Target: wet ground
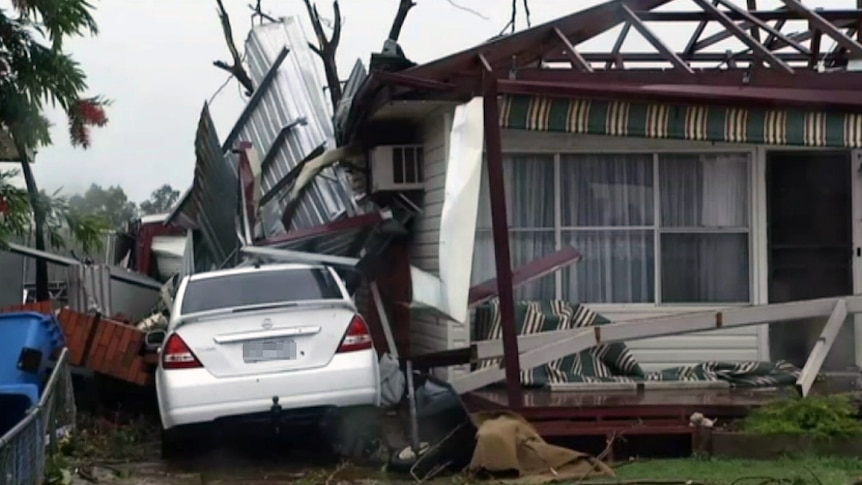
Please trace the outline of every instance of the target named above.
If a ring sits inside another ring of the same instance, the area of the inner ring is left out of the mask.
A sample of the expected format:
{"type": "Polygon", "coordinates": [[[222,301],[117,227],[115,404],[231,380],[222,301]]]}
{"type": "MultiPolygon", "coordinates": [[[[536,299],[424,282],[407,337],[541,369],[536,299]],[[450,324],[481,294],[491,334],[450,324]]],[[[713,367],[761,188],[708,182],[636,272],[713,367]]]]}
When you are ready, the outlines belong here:
{"type": "MultiPolygon", "coordinates": [[[[282,484],[310,485],[383,484],[414,483],[411,478],[383,473],[382,466],[356,466],[342,461],[333,455],[330,449],[312,434],[290,433],[282,436],[217,436],[210,442],[198,444],[191,455],[179,461],[164,461],[159,458],[159,442],[155,440],[135,449],[134,458],[128,462],[107,457],[75,458],[70,460],[69,469],[75,485],[106,483],[117,485],[137,485],[282,484]]],[[[115,437],[113,441],[99,444],[112,446],[123,437],[115,437]]]]}
{"type": "Polygon", "coordinates": [[[108,483],[118,485],[210,485],[221,484],[228,485],[285,484],[304,485],[389,484],[406,484],[414,482],[401,477],[388,477],[374,470],[342,466],[309,468],[297,466],[288,462],[283,464],[247,464],[243,466],[224,467],[211,462],[201,467],[178,466],[166,464],[162,462],[148,462],[117,465],[95,465],[86,469],[79,469],[75,474],[72,483],[78,485],[97,483],[108,483]]]}

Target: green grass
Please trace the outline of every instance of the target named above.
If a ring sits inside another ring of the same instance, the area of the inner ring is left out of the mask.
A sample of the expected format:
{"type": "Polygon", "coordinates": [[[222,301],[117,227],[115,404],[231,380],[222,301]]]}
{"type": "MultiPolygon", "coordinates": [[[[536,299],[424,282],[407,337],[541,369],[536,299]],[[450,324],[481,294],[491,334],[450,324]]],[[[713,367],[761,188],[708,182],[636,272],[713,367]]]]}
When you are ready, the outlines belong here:
{"type": "Polygon", "coordinates": [[[653,481],[688,481],[720,485],[850,485],[862,478],[862,460],[834,458],[787,458],[771,461],[705,459],[690,459],[658,460],[631,463],[616,468],[617,478],[610,481],[636,482],[638,480],[653,481]]]}

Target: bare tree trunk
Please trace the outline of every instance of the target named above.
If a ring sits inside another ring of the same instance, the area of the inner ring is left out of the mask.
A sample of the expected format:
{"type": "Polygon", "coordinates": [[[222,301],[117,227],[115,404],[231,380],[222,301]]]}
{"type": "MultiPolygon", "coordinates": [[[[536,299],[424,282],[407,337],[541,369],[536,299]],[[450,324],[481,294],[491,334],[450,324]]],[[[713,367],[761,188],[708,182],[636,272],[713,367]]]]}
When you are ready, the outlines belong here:
{"type": "MultiPolygon", "coordinates": [[[[219,60],[213,62],[213,65],[228,72],[245,88],[247,97],[254,92],[254,86],[252,81],[242,63],[242,59],[234,41],[230,19],[221,0],[216,0],[223,32],[227,46],[231,55],[231,63],[219,60]]],[[[258,7],[260,6],[258,1],[258,7]]]]}
{"type": "MultiPolygon", "coordinates": [[[[17,145],[17,149],[21,158],[22,173],[24,177],[33,214],[34,224],[35,249],[41,251],[46,251],[44,230],[45,218],[46,220],[45,208],[42,203],[30,163],[29,156],[23,147],[17,145]]],[[[46,301],[50,299],[48,275],[48,262],[42,258],[36,258],[35,267],[36,301],[46,301]]]]}
{"type": "Polygon", "coordinates": [[[399,7],[390,29],[388,39],[396,41],[398,40],[409,10],[417,4],[411,0],[400,0],[399,7]]]}
{"type": "Polygon", "coordinates": [[[342,88],[336,61],[336,53],[340,41],[342,22],[340,7],[338,0],[333,1],[333,28],[331,36],[327,38],[322,25],[320,16],[316,6],[309,0],[304,1],[317,41],[317,45],[309,44],[309,46],[322,60],[333,111],[337,111],[338,103],[342,96],[342,88]]]}

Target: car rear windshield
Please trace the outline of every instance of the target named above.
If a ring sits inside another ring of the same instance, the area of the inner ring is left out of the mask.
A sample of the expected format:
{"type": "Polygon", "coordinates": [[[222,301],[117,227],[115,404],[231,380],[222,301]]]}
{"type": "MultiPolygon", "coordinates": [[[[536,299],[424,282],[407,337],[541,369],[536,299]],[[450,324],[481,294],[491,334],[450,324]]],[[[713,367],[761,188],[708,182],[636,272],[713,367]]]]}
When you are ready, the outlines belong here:
{"type": "Polygon", "coordinates": [[[343,298],[339,287],[329,271],[325,269],[316,268],[310,269],[267,270],[188,281],[184,295],[181,313],[187,314],[220,309],[301,301],[343,298]]]}

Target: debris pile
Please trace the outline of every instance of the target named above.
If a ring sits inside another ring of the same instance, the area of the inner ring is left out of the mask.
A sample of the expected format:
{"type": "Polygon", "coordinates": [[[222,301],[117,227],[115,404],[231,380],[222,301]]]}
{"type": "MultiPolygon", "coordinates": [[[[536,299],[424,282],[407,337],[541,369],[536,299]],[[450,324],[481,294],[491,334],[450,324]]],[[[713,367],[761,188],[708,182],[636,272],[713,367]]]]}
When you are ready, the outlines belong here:
{"type": "Polygon", "coordinates": [[[148,355],[145,343],[146,333],[131,324],[103,317],[97,313],[87,314],[64,308],[55,311],[54,302],[36,302],[1,308],[0,312],[9,312],[30,311],[45,314],[55,314],[65,335],[71,365],[83,367],[98,373],[141,386],[146,386],[152,383],[155,354],[148,355]]]}

